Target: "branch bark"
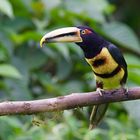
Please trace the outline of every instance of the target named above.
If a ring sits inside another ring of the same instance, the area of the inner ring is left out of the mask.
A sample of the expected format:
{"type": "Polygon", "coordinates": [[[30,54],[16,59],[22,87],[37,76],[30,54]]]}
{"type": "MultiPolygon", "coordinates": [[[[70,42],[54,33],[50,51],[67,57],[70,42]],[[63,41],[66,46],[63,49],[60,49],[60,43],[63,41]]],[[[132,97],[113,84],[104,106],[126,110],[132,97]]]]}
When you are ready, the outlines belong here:
{"type": "Polygon", "coordinates": [[[78,93],[73,93],[69,95],[57,97],[55,98],[46,99],[29,101],[5,101],[0,103],[0,116],[8,115],[27,114],[32,114],[44,112],[49,112],[65,110],[72,109],[79,107],[91,106],[99,104],[110,103],[124,101],[140,99],[140,87],[136,87],[134,88],[130,88],[127,93],[126,95],[125,90],[120,89],[118,90],[105,91],[101,97],[98,92],[94,91],[96,92],[78,93]]]}

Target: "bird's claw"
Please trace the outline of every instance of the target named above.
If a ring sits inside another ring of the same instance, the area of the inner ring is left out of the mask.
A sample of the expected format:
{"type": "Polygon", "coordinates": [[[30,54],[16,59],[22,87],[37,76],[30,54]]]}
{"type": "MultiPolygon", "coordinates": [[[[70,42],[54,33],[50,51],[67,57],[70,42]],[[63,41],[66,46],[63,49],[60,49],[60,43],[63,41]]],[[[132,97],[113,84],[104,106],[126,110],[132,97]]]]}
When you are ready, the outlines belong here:
{"type": "Polygon", "coordinates": [[[121,89],[120,89],[123,94],[126,95],[127,98],[129,94],[128,87],[126,87],[122,86],[121,89]]]}
{"type": "Polygon", "coordinates": [[[125,90],[125,94],[129,95],[128,94],[128,88],[126,86],[125,90]]]}
{"type": "Polygon", "coordinates": [[[100,94],[98,95],[103,96],[103,94],[104,90],[100,88],[97,88],[96,91],[100,94]]]}
{"type": "Polygon", "coordinates": [[[128,97],[128,87],[124,87],[123,90],[124,90],[124,94],[128,97]]]}

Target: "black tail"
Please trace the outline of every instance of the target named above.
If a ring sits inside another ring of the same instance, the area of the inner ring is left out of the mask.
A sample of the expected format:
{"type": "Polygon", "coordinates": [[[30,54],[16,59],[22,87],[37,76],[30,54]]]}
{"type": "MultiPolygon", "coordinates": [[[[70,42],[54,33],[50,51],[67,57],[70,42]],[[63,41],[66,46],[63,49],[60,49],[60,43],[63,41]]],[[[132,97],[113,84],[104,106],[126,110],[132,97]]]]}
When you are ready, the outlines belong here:
{"type": "Polygon", "coordinates": [[[93,107],[90,117],[90,124],[89,129],[92,129],[96,127],[100,122],[104,116],[109,104],[103,104],[94,106],[93,107]]]}

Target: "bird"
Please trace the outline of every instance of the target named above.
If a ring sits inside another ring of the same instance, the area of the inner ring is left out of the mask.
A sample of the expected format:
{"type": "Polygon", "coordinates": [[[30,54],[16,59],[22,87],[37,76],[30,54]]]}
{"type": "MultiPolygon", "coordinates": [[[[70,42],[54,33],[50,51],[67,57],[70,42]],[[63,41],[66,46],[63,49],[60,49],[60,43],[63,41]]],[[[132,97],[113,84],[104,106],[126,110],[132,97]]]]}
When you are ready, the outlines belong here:
{"type": "MultiPolygon", "coordinates": [[[[128,75],[127,68],[127,64],[120,49],[114,44],[110,42],[105,39],[91,28],[87,26],[77,26],[73,27],[67,27],[56,29],[47,33],[41,38],[40,42],[40,46],[43,47],[45,43],[55,43],[59,42],[63,43],[68,42],[73,42],[77,44],[83,51],[85,58],[85,59],[89,65],[90,65],[94,75],[96,82],[96,91],[98,91],[99,95],[102,96],[104,91],[106,90],[121,89],[119,88],[125,89],[125,85],[127,80],[128,75]]],[[[96,128],[101,121],[104,116],[109,104],[105,103],[106,104],[97,105],[93,106],[93,108],[90,117],[90,123],[89,128],[91,129],[96,128]]]]}

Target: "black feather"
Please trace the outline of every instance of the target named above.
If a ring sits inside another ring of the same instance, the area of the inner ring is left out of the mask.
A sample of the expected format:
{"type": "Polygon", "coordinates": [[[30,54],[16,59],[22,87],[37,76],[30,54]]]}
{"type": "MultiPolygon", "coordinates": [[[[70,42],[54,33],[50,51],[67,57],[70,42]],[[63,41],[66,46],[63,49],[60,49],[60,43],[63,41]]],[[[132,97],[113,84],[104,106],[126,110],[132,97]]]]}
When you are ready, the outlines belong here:
{"type": "Polygon", "coordinates": [[[127,72],[127,64],[119,48],[118,48],[113,44],[110,43],[108,46],[106,46],[109,51],[111,55],[114,59],[119,65],[119,66],[123,68],[125,72],[124,76],[121,82],[122,85],[126,83],[127,75],[128,75],[127,72]]]}

